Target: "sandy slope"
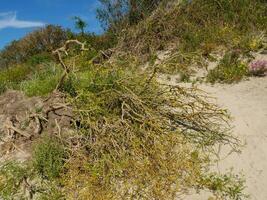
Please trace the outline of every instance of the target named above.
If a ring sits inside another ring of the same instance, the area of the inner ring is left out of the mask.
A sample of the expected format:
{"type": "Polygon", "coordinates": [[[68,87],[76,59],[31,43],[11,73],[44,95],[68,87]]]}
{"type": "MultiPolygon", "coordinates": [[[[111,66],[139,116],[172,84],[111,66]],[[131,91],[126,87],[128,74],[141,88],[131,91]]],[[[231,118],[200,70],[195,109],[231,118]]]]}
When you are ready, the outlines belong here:
{"type": "MultiPolygon", "coordinates": [[[[245,145],[242,149],[242,154],[233,153],[229,156],[226,148],[222,148],[220,158],[222,159],[214,168],[215,171],[224,172],[229,171],[229,169],[233,168],[233,172],[239,173],[240,172],[245,175],[247,188],[246,188],[245,192],[250,195],[250,200],[267,200],[267,77],[261,78],[251,78],[248,80],[241,81],[240,83],[228,85],[229,84],[217,84],[213,85],[201,84],[197,85],[197,87],[207,92],[212,96],[215,97],[215,101],[220,107],[225,108],[229,111],[233,119],[232,124],[234,127],[233,132],[245,145]]],[[[183,200],[206,200],[212,195],[207,192],[203,192],[200,194],[194,194],[180,198],[183,200]]],[[[176,85],[175,76],[168,81],[164,78],[160,77],[159,82],[176,85]]],[[[191,87],[190,83],[180,84],[187,87],[191,87]]]]}
{"type": "MultiPolygon", "coordinates": [[[[246,189],[246,193],[250,194],[250,199],[255,200],[267,200],[267,77],[263,78],[252,78],[248,80],[240,82],[241,83],[230,85],[216,85],[212,86],[208,85],[197,86],[208,92],[213,96],[217,98],[217,103],[224,108],[228,109],[233,118],[234,132],[238,137],[246,143],[245,147],[242,150],[242,154],[232,154],[219,162],[215,170],[223,172],[232,167],[234,168],[234,172],[241,172],[245,175],[247,188],[246,189]]],[[[206,200],[208,195],[205,194],[191,196],[184,199],[193,200],[206,200]]],[[[221,157],[224,157],[224,151],[223,149],[221,157]]]]}

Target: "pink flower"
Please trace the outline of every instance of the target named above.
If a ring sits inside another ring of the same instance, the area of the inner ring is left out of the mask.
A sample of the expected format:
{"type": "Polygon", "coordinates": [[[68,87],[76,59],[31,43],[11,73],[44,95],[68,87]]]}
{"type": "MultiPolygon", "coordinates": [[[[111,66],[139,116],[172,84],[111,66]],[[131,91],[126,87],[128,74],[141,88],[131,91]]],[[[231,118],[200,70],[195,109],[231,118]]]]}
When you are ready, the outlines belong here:
{"type": "Polygon", "coordinates": [[[249,71],[252,75],[257,76],[266,76],[267,74],[267,60],[256,60],[258,61],[254,61],[250,63],[249,67],[249,71]]]}

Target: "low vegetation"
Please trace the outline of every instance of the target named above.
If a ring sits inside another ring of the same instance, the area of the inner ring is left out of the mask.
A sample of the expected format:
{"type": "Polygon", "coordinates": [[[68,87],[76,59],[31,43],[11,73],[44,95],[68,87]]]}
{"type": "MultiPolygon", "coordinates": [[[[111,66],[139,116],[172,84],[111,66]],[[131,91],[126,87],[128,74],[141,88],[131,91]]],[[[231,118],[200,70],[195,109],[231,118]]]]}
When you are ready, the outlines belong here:
{"type": "MultiPolygon", "coordinates": [[[[235,1],[223,0],[214,1],[210,0],[176,1],[151,1],[149,5],[144,2],[137,5],[137,1],[118,1],[119,6],[112,1],[101,1],[102,6],[98,12],[98,16],[106,28],[106,32],[100,36],[84,32],[85,24],[80,17],[75,17],[77,28],[82,32],[77,35],[59,27],[49,26],[34,32],[19,41],[14,42],[1,51],[0,92],[10,89],[22,90],[27,96],[45,96],[44,101],[52,97],[51,93],[61,94],[69,107],[73,113],[71,125],[71,130],[66,130],[55,121],[56,132],[42,131],[33,143],[31,159],[23,163],[9,162],[0,167],[0,197],[4,199],[39,199],[43,200],[74,199],[93,199],[98,200],[111,199],[176,199],[177,195],[185,194],[190,190],[210,190],[217,199],[240,200],[247,197],[244,193],[245,183],[244,178],[232,173],[222,174],[209,171],[214,151],[220,145],[229,145],[235,152],[239,147],[239,140],[232,136],[229,124],[230,117],[226,111],[212,104],[207,94],[195,88],[184,88],[179,86],[161,85],[156,81],[157,73],[171,74],[182,73],[184,81],[188,81],[192,72],[189,66],[194,65],[205,67],[207,61],[215,58],[211,55],[219,46],[227,52],[216,68],[210,71],[206,80],[212,82],[233,83],[251,74],[256,75],[262,74],[265,64],[260,62],[250,64],[241,59],[251,52],[262,48],[266,26],[266,7],[263,1],[239,0],[235,1]],[[62,46],[65,41],[70,39],[85,42],[86,48],[80,53],[77,47],[70,45],[62,50],[68,51],[68,56],[53,58],[51,52],[62,46]],[[156,64],[159,50],[168,50],[170,54],[162,63],[156,64]],[[149,66],[144,70],[138,67],[149,60],[149,66]],[[55,43],[42,43],[51,37],[55,43]],[[66,71],[58,63],[68,66],[66,71]],[[40,44],[40,50],[32,47],[40,44]],[[107,55],[107,48],[113,55],[107,55]],[[119,12],[122,15],[113,15],[119,12]]],[[[42,109],[30,116],[39,119],[39,124],[46,127],[49,116],[41,116],[42,109]]]]}
{"type": "Polygon", "coordinates": [[[255,60],[257,61],[252,61],[254,62],[250,63],[249,67],[249,71],[251,75],[256,76],[267,76],[267,61],[265,60],[255,60]]]}
{"type": "MultiPolygon", "coordinates": [[[[68,95],[68,101],[72,106],[76,116],[73,126],[74,132],[58,133],[50,136],[37,144],[34,150],[32,164],[26,165],[32,170],[26,179],[31,188],[49,188],[50,192],[34,189],[28,189],[36,197],[52,199],[54,195],[71,198],[86,199],[149,199],[153,198],[168,199],[174,199],[178,193],[181,194],[186,192],[188,188],[204,188],[211,189],[219,196],[231,199],[241,198],[243,194],[240,190],[233,194],[224,187],[233,188],[227,183],[221,187],[216,187],[214,179],[203,179],[208,173],[209,158],[208,154],[216,144],[227,144],[237,148],[238,142],[229,132],[229,127],[226,122],[228,118],[227,113],[207,101],[205,95],[195,89],[190,90],[176,86],[161,86],[146,72],[138,72],[134,65],[123,66],[106,64],[100,68],[84,63],[88,67],[81,66],[82,71],[72,72],[68,77],[60,89],[68,95]],[[38,179],[43,179],[49,185],[43,185],[38,179]]],[[[10,197],[24,194],[22,189],[23,185],[19,183],[15,191],[10,193],[10,197]]],[[[0,187],[8,189],[4,182],[0,187]]],[[[8,174],[2,173],[5,180],[8,174]]],[[[46,88],[46,84],[39,86],[46,88]]]]}
{"type": "Polygon", "coordinates": [[[17,66],[9,69],[3,70],[0,71],[0,93],[2,93],[8,88],[17,88],[21,81],[22,81],[28,78],[27,77],[31,72],[31,68],[27,65],[20,65],[22,66],[17,66]]]}
{"type": "Polygon", "coordinates": [[[240,59],[239,56],[238,52],[230,52],[225,54],[225,55],[216,68],[211,70],[209,73],[206,80],[212,83],[218,82],[223,83],[231,83],[240,81],[242,79],[248,75],[248,64],[240,59]]]}
{"type": "Polygon", "coordinates": [[[20,90],[24,91],[24,93],[28,96],[43,96],[47,95],[53,91],[55,89],[58,82],[60,78],[61,72],[60,68],[59,68],[53,63],[43,63],[43,64],[42,68],[37,71],[35,71],[34,75],[33,73],[30,79],[20,82],[19,86],[20,90]]]}
{"type": "Polygon", "coordinates": [[[216,1],[210,0],[195,0],[191,1],[182,1],[183,3],[177,5],[175,1],[162,2],[157,10],[150,16],[136,25],[129,28],[125,35],[122,36],[122,40],[118,44],[123,53],[128,52],[132,55],[136,55],[143,62],[149,61],[156,56],[158,51],[169,51],[173,54],[179,54],[180,59],[175,61],[175,65],[167,65],[163,66],[164,71],[171,74],[181,70],[181,68],[188,68],[193,64],[201,67],[204,60],[209,61],[213,60],[213,53],[217,51],[234,51],[238,50],[246,55],[252,51],[256,51],[263,47],[263,42],[266,32],[266,4],[262,1],[258,0],[254,1],[246,0],[235,1],[223,0],[216,1]]]}

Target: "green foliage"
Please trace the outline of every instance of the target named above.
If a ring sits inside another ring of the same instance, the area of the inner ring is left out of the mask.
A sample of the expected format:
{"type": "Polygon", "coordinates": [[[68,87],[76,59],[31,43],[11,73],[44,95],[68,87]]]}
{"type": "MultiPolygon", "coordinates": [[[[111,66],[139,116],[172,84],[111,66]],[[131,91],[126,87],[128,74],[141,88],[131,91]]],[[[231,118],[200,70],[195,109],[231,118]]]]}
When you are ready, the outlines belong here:
{"type": "Polygon", "coordinates": [[[215,119],[227,118],[225,112],[210,105],[200,98],[193,99],[197,91],[191,92],[179,87],[173,87],[161,88],[154,79],[149,78],[148,74],[138,72],[135,68],[134,63],[121,60],[111,66],[107,65],[100,68],[89,66],[86,71],[78,72],[65,82],[65,91],[69,93],[69,101],[73,107],[77,116],[77,122],[76,126],[78,135],[71,136],[79,141],[81,148],[74,154],[66,165],[65,172],[61,177],[61,182],[66,193],[76,198],[83,199],[151,199],[155,198],[164,199],[174,199],[177,193],[190,188],[197,187],[197,182],[201,178],[203,170],[208,163],[208,159],[202,152],[202,147],[208,148],[217,143],[235,140],[227,133],[227,127],[223,127],[212,120],[213,116],[206,109],[212,109],[215,119]],[[195,101],[200,105],[199,115],[191,115],[189,109],[192,105],[186,104],[195,101]],[[180,127],[179,121],[189,124],[194,120],[194,128],[186,127],[180,127]],[[210,117],[204,116],[208,113],[210,117]],[[71,192],[75,190],[75,195],[71,192]],[[210,119],[206,121],[201,119],[210,119]]]}
{"type": "Polygon", "coordinates": [[[27,63],[32,66],[36,66],[37,65],[46,63],[51,61],[52,60],[51,55],[50,55],[47,53],[40,53],[42,54],[38,54],[34,55],[27,60],[27,63]]]}
{"type": "Polygon", "coordinates": [[[214,195],[220,199],[229,200],[240,200],[247,199],[248,195],[244,194],[243,192],[245,188],[245,182],[244,177],[231,173],[224,174],[210,173],[212,174],[204,175],[205,176],[201,178],[201,184],[209,189],[214,192],[214,195]]]}
{"type": "MultiPolygon", "coordinates": [[[[64,199],[63,194],[70,199],[92,199],[96,200],[111,199],[175,199],[179,193],[198,188],[211,190],[219,197],[227,199],[238,200],[243,197],[243,181],[237,176],[213,174],[208,173],[210,150],[219,144],[230,144],[233,148],[239,142],[230,134],[227,122],[229,116],[225,111],[210,103],[205,95],[194,88],[189,89],[176,86],[161,86],[155,80],[155,75],[136,69],[137,61],[119,57],[111,63],[107,63],[99,67],[92,66],[90,60],[102,49],[113,47],[116,43],[118,38],[111,29],[111,33],[100,36],[85,33],[82,37],[71,33],[71,37],[78,38],[89,43],[95,50],[75,57],[79,72],[71,72],[59,90],[67,94],[67,100],[71,104],[76,120],[73,124],[74,131],[70,133],[63,132],[60,140],[53,136],[44,138],[35,146],[32,161],[34,171],[42,180],[40,199],[64,199]],[[67,156],[66,148],[71,151],[71,157],[67,156]]],[[[197,0],[193,1],[185,1],[178,6],[168,5],[168,13],[165,7],[160,7],[155,14],[134,26],[124,35],[120,50],[125,50],[133,54],[152,57],[157,50],[162,50],[174,41],[179,40],[180,51],[168,60],[161,72],[183,72],[185,81],[190,73],[187,67],[193,63],[201,64],[203,57],[208,56],[219,44],[229,48],[256,49],[260,46],[254,42],[255,37],[247,37],[246,33],[253,30],[263,30],[266,22],[264,16],[265,10],[261,1],[197,0]]],[[[50,50],[61,43],[47,45],[41,52],[34,51],[21,60],[28,59],[31,65],[37,65],[41,68],[30,79],[27,74],[20,71],[5,79],[5,71],[0,77],[0,83],[4,83],[4,88],[9,87],[9,83],[18,85],[29,96],[48,94],[55,88],[61,73],[55,66],[44,68],[40,63],[46,62],[46,58],[38,54],[50,50]]],[[[227,53],[216,69],[209,72],[208,81],[230,82],[239,80],[246,74],[247,68],[235,53],[227,53]]],[[[25,172],[25,168],[4,171],[18,171],[17,179],[0,174],[0,189],[6,197],[13,198],[17,192],[17,183],[25,172]]],[[[126,16],[133,20],[133,24],[146,17],[130,15],[133,10],[126,10],[115,17],[124,22],[126,16]]],[[[110,11],[116,14],[121,8],[119,4],[116,9],[110,11]]],[[[117,23],[117,19],[107,22],[111,24],[117,23]]],[[[101,1],[108,4],[112,1],[101,1]]],[[[19,54],[15,52],[11,57],[19,54]]],[[[73,61],[66,59],[66,63],[73,61]]],[[[126,1],[132,3],[136,1],[126,1]]],[[[141,1],[146,3],[151,1],[141,1]]]]}
{"type": "Polygon", "coordinates": [[[260,32],[266,33],[267,22],[265,13],[267,12],[265,3],[260,0],[250,1],[252,0],[238,0],[234,1],[228,0],[195,0],[191,1],[185,1],[179,4],[174,4],[178,1],[171,1],[165,6],[163,4],[156,9],[152,15],[135,26],[130,27],[120,42],[121,50],[125,51],[145,59],[156,52],[168,48],[171,44],[172,48],[177,43],[177,48],[183,53],[192,53],[201,52],[205,58],[215,49],[222,46],[227,49],[240,48],[245,52],[251,49],[250,45],[244,45],[244,41],[249,39],[248,44],[253,40],[253,35],[259,35],[260,32]]]}
{"type": "Polygon", "coordinates": [[[77,96],[77,93],[75,87],[74,88],[75,76],[72,74],[68,76],[67,79],[68,80],[65,80],[63,84],[59,89],[63,92],[67,93],[73,97],[77,96]]]}
{"type": "MultiPolygon", "coordinates": [[[[64,195],[69,198],[102,200],[107,199],[175,199],[178,193],[191,189],[198,188],[209,164],[208,149],[213,149],[216,144],[236,144],[236,139],[230,135],[227,123],[228,116],[226,112],[207,102],[205,96],[195,89],[188,89],[177,86],[160,86],[151,75],[136,69],[136,63],[129,59],[125,60],[122,58],[111,64],[107,64],[97,68],[89,64],[82,67],[82,71],[70,74],[60,89],[65,92],[76,116],[74,125],[75,131],[69,133],[63,132],[60,139],[52,136],[43,138],[34,148],[32,161],[35,178],[41,177],[40,183],[33,182],[40,193],[35,195],[41,199],[64,199],[64,195]],[[66,155],[68,151],[72,153],[70,157],[66,155]]],[[[49,73],[53,77],[60,73],[51,66],[31,80],[21,85],[37,85],[38,81],[48,79],[49,73]]],[[[230,189],[223,188],[225,187],[233,188],[226,183],[223,187],[218,187],[214,191],[221,195],[230,189]]],[[[200,186],[213,191],[209,184],[203,184],[200,186]]],[[[80,62],[86,65],[87,60],[80,62]]],[[[14,197],[15,192],[10,197],[14,197]]]]}
{"type": "MultiPolygon", "coordinates": [[[[58,185],[53,183],[54,182],[49,182],[47,186],[46,185],[46,190],[41,192],[38,196],[37,200],[66,200],[66,195],[65,197],[59,188],[58,185]]],[[[42,190],[44,187],[43,185],[43,187],[42,190]]]]}
{"type": "Polygon", "coordinates": [[[21,165],[21,164],[13,162],[8,162],[1,166],[0,171],[0,198],[2,198],[6,200],[13,199],[16,197],[20,199],[23,199],[23,197],[17,194],[20,192],[20,185],[22,182],[24,178],[28,176],[30,172],[28,168],[21,165]]]}
{"type": "Polygon", "coordinates": [[[114,33],[119,34],[119,30],[120,31],[128,25],[132,25],[138,23],[138,22],[151,14],[153,10],[157,8],[157,6],[164,0],[148,0],[144,1],[132,0],[121,0],[117,1],[111,0],[99,0],[100,4],[101,2],[101,7],[97,9],[97,17],[101,23],[103,28],[106,30],[112,31],[114,33]]]}
{"type": "Polygon", "coordinates": [[[44,139],[35,146],[33,156],[33,164],[34,168],[43,178],[48,179],[53,179],[59,177],[59,176],[63,169],[66,156],[66,153],[62,144],[54,137],[45,137],[44,139]]]}
{"type": "Polygon", "coordinates": [[[123,20],[127,12],[128,8],[128,0],[121,0],[117,1],[109,0],[99,0],[100,4],[101,2],[101,7],[97,9],[97,17],[101,24],[104,29],[106,30],[110,29],[112,32],[117,33],[122,27],[123,20]]]}
{"type": "Polygon", "coordinates": [[[77,16],[76,16],[74,17],[73,18],[74,22],[75,20],[75,25],[76,29],[80,30],[82,35],[83,36],[85,32],[86,31],[84,31],[87,25],[87,23],[83,20],[81,20],[83,19],[77,16]]]}
{"type": "Polygon", "coordinates": [[[14,41],[5,47],[0,53],[0,67],[12,67],[12,65],[20,64],[25,62],[33,56],[40,54],[51,53],[55,49],[62,46],[68,37],[68,32],[59,26],[47,25],[47,26],[34,31],[28,34],[20,40],[14,41]]]}
{"type": "Polygon", "coordinates": [[[11,162],[1,163],[0,174],[0,198],[4,200],[11,200],[16,199],[25,200],[31,198],[27,192],[34,196],[35,199],[42,200],[61,200],[65,199],[57,184],[52,181],[44,180],[44,179],[40,181],[40,179],[33,168],[33,167],[29,161],[27,165],[20,163],[15,162],[11,162]],[[30,185],[30,187],[26,187],[26,183],[30,185]]]}
{"type": "Polygon", "coordinates": [[[211,70],[208,74],[207,77],[207,81],[211,82],[212,83],[218,82],[225,83],[231,83],[239,81],[247,75],[248,75],[248,64],[244,63],[239,60],[239,55],[235,52],[227,52],[216,68],[211,70]]]}
{"type": "Polygon", "coordinates": [[[21,65],[2,70],[0,70],[0,93],[3,93],[6,89],[10,88],[13,89],[18,87],[19,83],[27,78],[31,72],[31,68],[27,65],[21,65]]]}
{"type": "Polygon", "coordinates": [[[53,64],[50,63],[50,64],[43,66],[45,68],[38,71],[33,75],[32,75],[31,79],[24,81],[20,83],[20,89],[25,92],[26,96],[44,96],[48,94],[53,91],[56,87],[60,78],[61,74],[61,70],[57,69],[59,68],[53,64]]]}

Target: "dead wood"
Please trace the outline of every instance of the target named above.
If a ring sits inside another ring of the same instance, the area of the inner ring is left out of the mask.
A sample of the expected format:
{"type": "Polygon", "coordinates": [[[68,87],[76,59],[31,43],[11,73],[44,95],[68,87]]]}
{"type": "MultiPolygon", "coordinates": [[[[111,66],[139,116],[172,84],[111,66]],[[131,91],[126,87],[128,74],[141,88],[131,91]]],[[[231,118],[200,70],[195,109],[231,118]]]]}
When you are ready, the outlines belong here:
{"type": "Polygon", "coordinates": [[[67,40],[63,46],[53,51],[52,54],[55,55],[63,70],[63,73],[56,88],[57,91],[63,83],[65,79],[68,75],[70,71],[70,67],[66,65],[63,59],[62,54],[65,54],[67,57],[69,54],[68,52],[72,43],[79,45],[81,51],[85,51],[90,50],[84,46],[87,44],[85,42],[83,43],[77,40],[67,40]]]}

